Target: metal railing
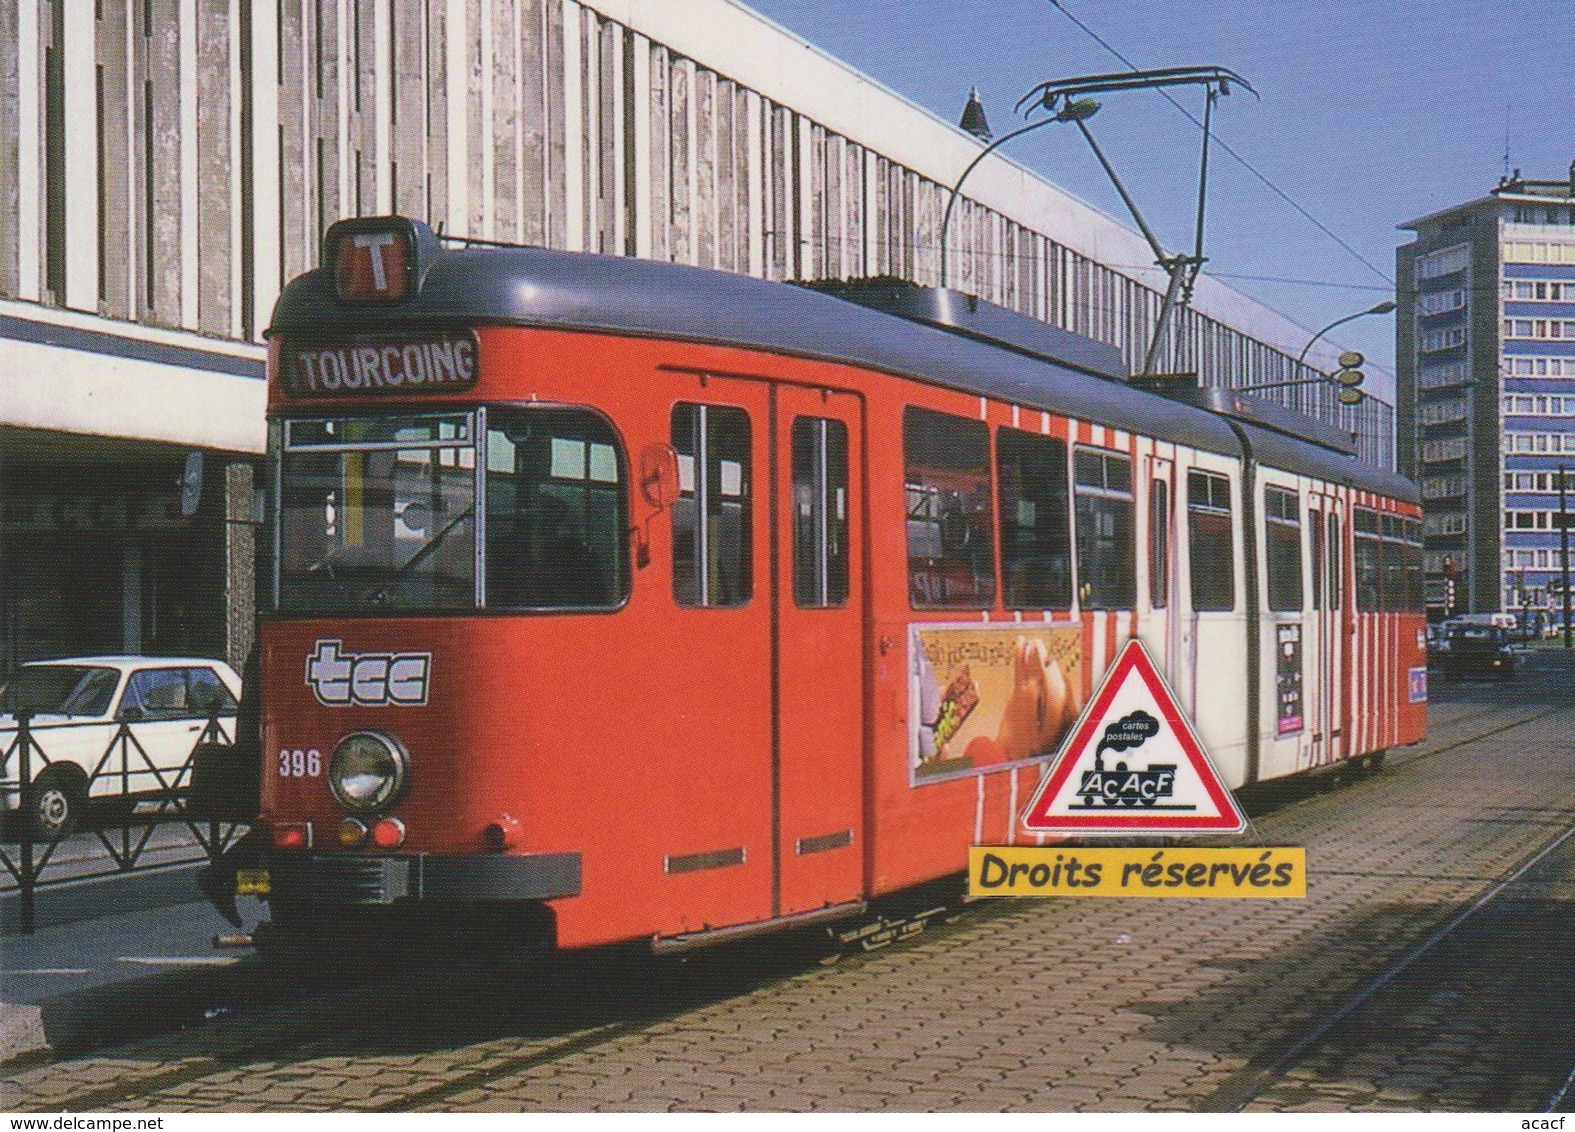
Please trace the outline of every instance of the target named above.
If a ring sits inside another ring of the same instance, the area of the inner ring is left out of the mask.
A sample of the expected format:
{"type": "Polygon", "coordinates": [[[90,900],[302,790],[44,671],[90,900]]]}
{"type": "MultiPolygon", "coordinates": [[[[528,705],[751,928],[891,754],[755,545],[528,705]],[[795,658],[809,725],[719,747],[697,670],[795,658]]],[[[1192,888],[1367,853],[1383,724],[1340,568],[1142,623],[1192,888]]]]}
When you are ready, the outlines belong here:
{"type": "MultiPolygon", "coordinates": [[[[128,721],[120,721],[81,789],[83,830],[97,838],[114,868],[94,876],[115,875],[137,869],[160,825],[179,822],[185,826],[207,859],[214,859],[238,836],[239,824],[203,818],[190,812],[189,803],[196,752],[207,744],[233,746],[234,716],[227,716],[232,730],[227,734],[218,714],[210,714],[179,766],[156,764],[128,721]],[[132,776],[150,775],[155,787],[132,790],[132,776]],[[119,779],[120,790],[94,792],[95,783],[119,779]],[[98,818],[107,800],[115,804],[109,820],[98,818]]],[[[72,728],[103,727],[103,723],[68,723],[39,728],[32,724],[33,712],[16,712],[17,730],[0,763],[16,770],[16,807],[3,814],[8,827],[0,846],[0,863],[15,883],[18,900],[18,929],[25,934],[33,931],[37,888],[66,837],[42,838],[34,828],[33,801],[38,775],[63,759],[52,759],[38,737],[39,732],[67,732],[72,728]]]]}

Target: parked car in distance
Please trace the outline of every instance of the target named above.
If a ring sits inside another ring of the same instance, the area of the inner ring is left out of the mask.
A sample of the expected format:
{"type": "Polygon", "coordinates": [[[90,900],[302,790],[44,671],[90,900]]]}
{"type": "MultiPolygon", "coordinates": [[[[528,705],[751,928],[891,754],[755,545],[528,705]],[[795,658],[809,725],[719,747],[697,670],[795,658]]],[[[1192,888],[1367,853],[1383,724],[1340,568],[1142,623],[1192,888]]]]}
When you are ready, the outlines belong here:
{"type": "Polygon", "coordinates": [[[100,656],[31,662],[23,665],[0,687],[0,809],[12,836],[24,827],[38,841],[64,838],[92,809],[118,808],[128,812],[141,798],[172,797],[189,785],[188,763],[197,744],[205,738],[232,741],[241,686],[240,677],[225,662],[203,658],[130,656],[100,656]],[[23,781],[17,712],[31,713],[28,781],[23,781]]]}
{"type": "Polygon", "coordinates": [[[1447,645],[1439,652],[1439,663],[1444,676],[1450,678],[1474,675],[1495,675],[1504,679],[1513,678],[1525,655],[1517,645],[1515,631],[1498,624],[1457,621],[1443,625],[1447,645]]]}

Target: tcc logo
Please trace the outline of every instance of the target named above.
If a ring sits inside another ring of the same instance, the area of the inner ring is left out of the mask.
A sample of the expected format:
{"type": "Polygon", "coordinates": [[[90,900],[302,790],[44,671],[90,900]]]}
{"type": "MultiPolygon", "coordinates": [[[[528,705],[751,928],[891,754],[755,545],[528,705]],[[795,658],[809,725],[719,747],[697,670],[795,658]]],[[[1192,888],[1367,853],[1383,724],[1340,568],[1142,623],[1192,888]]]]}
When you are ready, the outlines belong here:
{"type": "Polygon", "coordinates": [[[431,653],[379,653],[341,654],[341,640],[317,640],[313,653],[307,658],[306,679],[318,702],[327,706],[363,705],[378,706],[390,705],[415,706],[427,703],[431,653]]]}

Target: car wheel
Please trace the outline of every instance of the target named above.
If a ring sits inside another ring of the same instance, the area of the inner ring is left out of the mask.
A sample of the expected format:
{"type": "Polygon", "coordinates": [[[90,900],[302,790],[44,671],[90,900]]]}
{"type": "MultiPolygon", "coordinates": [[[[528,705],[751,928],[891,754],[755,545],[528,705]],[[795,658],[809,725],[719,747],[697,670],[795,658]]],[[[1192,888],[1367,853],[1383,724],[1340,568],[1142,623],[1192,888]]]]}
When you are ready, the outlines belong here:
{"type": "Polygon", "coordinates": [[[86,802],[85,791],[81,782],[67,772],[50,769],[41,773],[27,793],[24,808],[33,838],[38,841],[53,842],[64,838],[74,831],[81,817],[86,802]]]}

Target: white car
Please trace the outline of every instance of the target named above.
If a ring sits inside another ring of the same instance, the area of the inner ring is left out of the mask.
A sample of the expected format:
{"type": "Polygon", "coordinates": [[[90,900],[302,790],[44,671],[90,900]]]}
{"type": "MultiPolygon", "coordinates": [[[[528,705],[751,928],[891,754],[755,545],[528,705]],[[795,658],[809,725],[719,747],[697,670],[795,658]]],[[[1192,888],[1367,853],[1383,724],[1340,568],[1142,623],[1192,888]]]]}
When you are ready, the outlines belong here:
{"type": "Polygon", "coordinates": [[[232,742],[242,681],[229,665],[213,659],[134,656],[101,656],[34,662],[22,665],[0,689],[0,808],[11,827],[20,818],[37,840],[50,841],[67,835],[83,816],[87,807],[132,809],[139,798],[173,797],[190,786],[189,760],[199,741],[232,742]],[[31,712],[28,779],[23,782],[17,712],[31,712]]]}

